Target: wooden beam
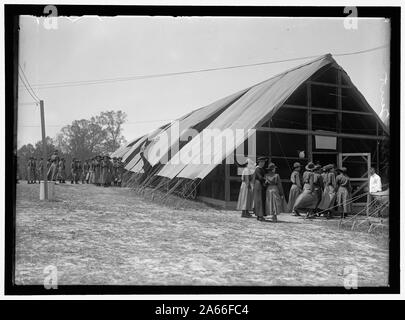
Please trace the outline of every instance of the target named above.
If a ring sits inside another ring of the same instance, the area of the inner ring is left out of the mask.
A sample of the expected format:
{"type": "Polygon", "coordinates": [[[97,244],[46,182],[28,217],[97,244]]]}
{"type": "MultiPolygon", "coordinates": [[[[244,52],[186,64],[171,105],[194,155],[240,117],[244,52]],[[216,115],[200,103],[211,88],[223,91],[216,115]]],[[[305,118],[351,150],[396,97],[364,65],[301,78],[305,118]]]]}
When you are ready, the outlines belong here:
{"type": "Polygon", "coordinates": [[[331,87],[349,88],[352,88],[352,86],[348,85],[339,84],[333,83],[329,83],[314,81],[306,81],[312,85],[326,86],[331,87]]]}
{"type": "Polygon", "coordinates": [[[256,131],[263,132],[272,132],[289,134],[310,135],[328,136],[346,138],[362,139],[379,140],[389,140],[389,137],[385,136],[378,136],[359,134],[355,134],[341,133],[325,131],[319,131],[307,130],[297,129],[277,128],[273,128],[259,127],[261,128],[256,128],[256,131]]]}
{"type": "MultiPolygon", "coordinates": [[[[374,114],[370,112],[355,111],[347,110],[329,109],[330,108],[315,107],[311,106],[311,110],[314,111],[319,111],[331,113],[341,113],[354,114],[365,115],[374,116],[374,114]]],[[[287,108],[298,109],[307,110],[307,106],[296,105],[290,104],[285,104],[281,107],[283,108],[287,108]]]]}

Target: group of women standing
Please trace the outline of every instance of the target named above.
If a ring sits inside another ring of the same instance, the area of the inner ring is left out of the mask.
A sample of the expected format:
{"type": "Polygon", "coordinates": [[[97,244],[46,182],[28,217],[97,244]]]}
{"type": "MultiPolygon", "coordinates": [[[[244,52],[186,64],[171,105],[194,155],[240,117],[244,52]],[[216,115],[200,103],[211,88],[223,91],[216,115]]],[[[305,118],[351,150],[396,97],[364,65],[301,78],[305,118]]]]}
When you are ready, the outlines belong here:
{"type": "Polygon", "coordinates": [[[265,170],[266,158],[260,157],[258,160],[257,165],[250,159],[247,160],[246,166],[242,172],[242,182],[238,200],[237,209],[242,211],[242,217],[250,217],[251,215],[249,211],[254,211],[255,214],[258,220],[263,221],[265,220],[264,216],[270,216],[273,222],[277,222],[277,214],[285,211],[286,203],[284,199],[284,195],[280,177],[276,172],[276,166],[274,163],[270,162],[265,170]]]}
{"type": "Polygon", "coordinates": [[[114,157],[112,162],[110,156],[106,155],[102,157],[98,155],[89,161],[88,165],[89,169],[88,174],[86,178],[89,182],[98,186],[102,186],[107,187],[113,185],[117,186],[121,186],[124,166],[120,158],[114,157]]]}
{"type": "Polygon", "coordinates": [[[336,201],[339,208],[341,208],[341,217],[344,218],[351,211],[349,200],[351,192],[350,180],[347,174],[346,168],[335,169],[334,164],[329,164],[323,167],[321,165],[310,162],[305,166],[305,172],[301,174],[302,165],[298,162],[294,163],[290,179],[292,185],[290,189],[288,200],[288,206],[285,199],[280,176],[276,172],[277,166],[271,161],[265,169],[267,158],[261,156],[257,161],[257,165],[250,159],[248,159],[242,173],[242,181],[237,206],[237,210],[242,210],[242,217],[251,217],[250,211],[253,211],[259,221],[265,221],[264,216],[270,216],[273,222],[277,222],[277,215],[282,212],[290,212],[296,216],[300,216],[300,212],[306,212],[306,217],[312,217],[317,214],[323,213],[329,217],[336,201]]]}

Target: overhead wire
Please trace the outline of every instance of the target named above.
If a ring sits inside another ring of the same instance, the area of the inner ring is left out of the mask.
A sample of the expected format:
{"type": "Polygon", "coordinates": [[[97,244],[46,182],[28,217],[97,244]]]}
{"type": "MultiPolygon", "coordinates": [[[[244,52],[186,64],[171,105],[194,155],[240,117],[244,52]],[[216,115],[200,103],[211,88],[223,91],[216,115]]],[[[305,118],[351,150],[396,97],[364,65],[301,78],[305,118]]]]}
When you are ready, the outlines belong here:
{"type": "MultiPolygon", "coordinates": [[[[145,75],[139,75],[123,77],[109,78],[88,80],[46,83],[33,85],[36,89],[44,89],[68,87],[91,85],[127,81],[138,80],[156,78],[198,73],[241,68],[258,66],[278,63],[295,61],[316,58],[322,55],[312,55],[310,56],[298,57],[294,58],[275,60],[255,63],[221,67],[201,69],[185,71],[164,73],[145,75]]],[[[388,44],[385,45],[358,51],[334,54],[334,56],[345,56],[365,53],[373,51],[382,49],[388,47],[388,44]]]]}

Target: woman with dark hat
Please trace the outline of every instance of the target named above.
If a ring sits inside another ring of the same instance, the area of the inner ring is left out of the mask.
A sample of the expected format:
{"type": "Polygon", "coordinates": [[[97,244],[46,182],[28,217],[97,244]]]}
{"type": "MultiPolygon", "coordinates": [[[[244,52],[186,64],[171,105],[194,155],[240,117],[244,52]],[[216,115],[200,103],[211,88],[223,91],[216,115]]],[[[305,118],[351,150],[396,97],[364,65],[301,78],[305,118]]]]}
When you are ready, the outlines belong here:
{"type": "Polygon", "coordinates": [[[271,216],[271,221],[276,222],[277,220],[277,216],[280,212],[284,211],[284,204],[283,206],[284,198],[284,194],[281,182],[280,176],[275,172],[277,167],[274,163],[270,162],[267,168],[268,172],[265,176],[265,185],[267,186],[266,191],[266,202],[265,209],[266,215],[271,216]]]}
{"type": "Polygon", "coordinates": [[[314,172],[314,188],[313,192],[315,193],[317,197],[317,201],[314,205],[314,211],[317,212],[321,210],[318,207],[322,199],[322,195],[324,186],[324,184],[322,176],[322,167],[319,163],[315,165],[314,172]]]}
{"type": "MultiPolygon", "coordinates": [[[[314,172],[315,166],[313,162],[309,162],[305,168],[306,170],[303,175],[303,181],[304,185],[303,187],[303,191],[298,197],[293,207],[293,214],[296,216],[300,216],[299,211],[307,209],[314,209],[317,203],[318,203],[318,199],[317,195],[314,191],[314,172]]],[[[310,211],[307,211],[307,217],[311,216],[310,215],[310,211]]]]}
{"type": "Polygon", "coordinates": [[[341,218],[345,218],[351,211],[351,207],[350,203],[348,203],[352,189],[351,186],[350,179],[347,174],[347,170],[345,167],[341,167],[343,168],[337,169],[338,175],[336,178],[336,186],[337,192],[336,194],[338,207],[341,212],[341,218]]]}
{"type": "Polygon", "coordinates": [[[253,181],[253,192],[254,212],[257,217],[257,220],[264,221],[264,215],[265,193],[265,172],[264,168],[267,158],[265,157],[259,157],[257,160],[257,165],[255,169],[253,181]]]}
{"type": "Polygon", "coordinates": [[[330,208],[332,208],[335,200],[336,194],[335,190],[336,186],[336,181],[334,171],[333,173],[334,166],[333,164],[329,164],[323,167],[324,175],[323,173],[324,185],[324,190],[322,195],[322,199],[319,205],[318,206],[319,209],[328,211],[327,212],[327,216],[330,217],[331,213],[330,208]]]}
{"type": "Polygon", "coordinates": [[[241,179],[242,181],[238,198],[237,206],[237,210],[242,211],[242,217],[251,217],[250,213],[253,209],[253,180],[256,166],[253,160],[247,158],[245,166],[242,172],[241,179]]]}
{"type": "Polygon", "coordinates": [[[292,185],[290,189],[287,210],[288,212],[292,212],[293,208],[294,205],[296,200],[301,193],[302,191],[302,176],[300,173],[301,169],[301,165],[299,162],[295,162],[293,166],[294,170],[291,174],[290,180],[292,183],[292,185]]]}
{"type": "Polygon", "coordinates": [[[94,164],[94,179],[96,186],[100,186],[101,167],[101,156],[99,155],[97,155],[94,164]]]}
{"type": "Polygon", "coordinates": [[[101,171],[100,184],[105,187],[108,185],[109,166],[109,164],[108,155],[104,155],[104,156],[101,162],[101,171]]]}

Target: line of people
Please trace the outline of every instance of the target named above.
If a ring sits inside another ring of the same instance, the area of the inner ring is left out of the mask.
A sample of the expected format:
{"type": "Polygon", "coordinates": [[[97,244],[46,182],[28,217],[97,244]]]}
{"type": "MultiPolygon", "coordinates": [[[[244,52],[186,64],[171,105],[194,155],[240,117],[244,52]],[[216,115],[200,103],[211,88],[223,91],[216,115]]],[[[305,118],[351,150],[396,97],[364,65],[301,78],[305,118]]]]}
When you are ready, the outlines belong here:
{"type": "MultiPolygon", "coordinates": [[[[82,161],[76,158],[72,158],[70,172],[71,184],[77,184],[80,182],[83,184],[87,184],[91,183],[100,186],[108,187],[112,185],[121,187],[124,168],[124,164],[121,157],[113,157],[112,159],[107,155],[101,157],[99,154],[98,156],[82,161]]],[[[66,162],[64,158],[59,156],[57,149],[48,160],[46,165],[47,175],[47,180],[62,183],[66,183],[66,162]]],[[[43,179],[44,170],[45,170],[43,158],[40,158],[38,164],[34,157],[30,157],[27,165],[28,175],[27,180],[28,184],[36,183],[43,179]]]]}
{"type": "Polygon", "coordinates": [[[277,215],[282,212],[289,212],[296,216],[301,216],[300,212],[306,212],[306,217],[312,217],[322,214],[330,218],[332,208],[336,202],[341,211],[341,218],[345,218],[351,211],[350,201],[350,196],[352,189],[346,168],[342,168],[336,169],[334,164],[330,164],[323,166],[309,162],[305,167],[305,172],[301,174],[302,165],[298,162],[294,163],[292,172],[290,178],[292,184],[289,192],[288,201],[288,205],[285,198],[280,176],[276,171],[277,167],[274,163],[270,162],[266,168],[267,157],[259,157],[256,165],[251,159],[247,159],[241,177],[242,181],[237,204],[237,210],[242,211],[242,217],[251,217],[250,210],[254,213],[259,221],[264,221],[266,216],[270,216],[273,222],[277,222],[277,215]]]}

